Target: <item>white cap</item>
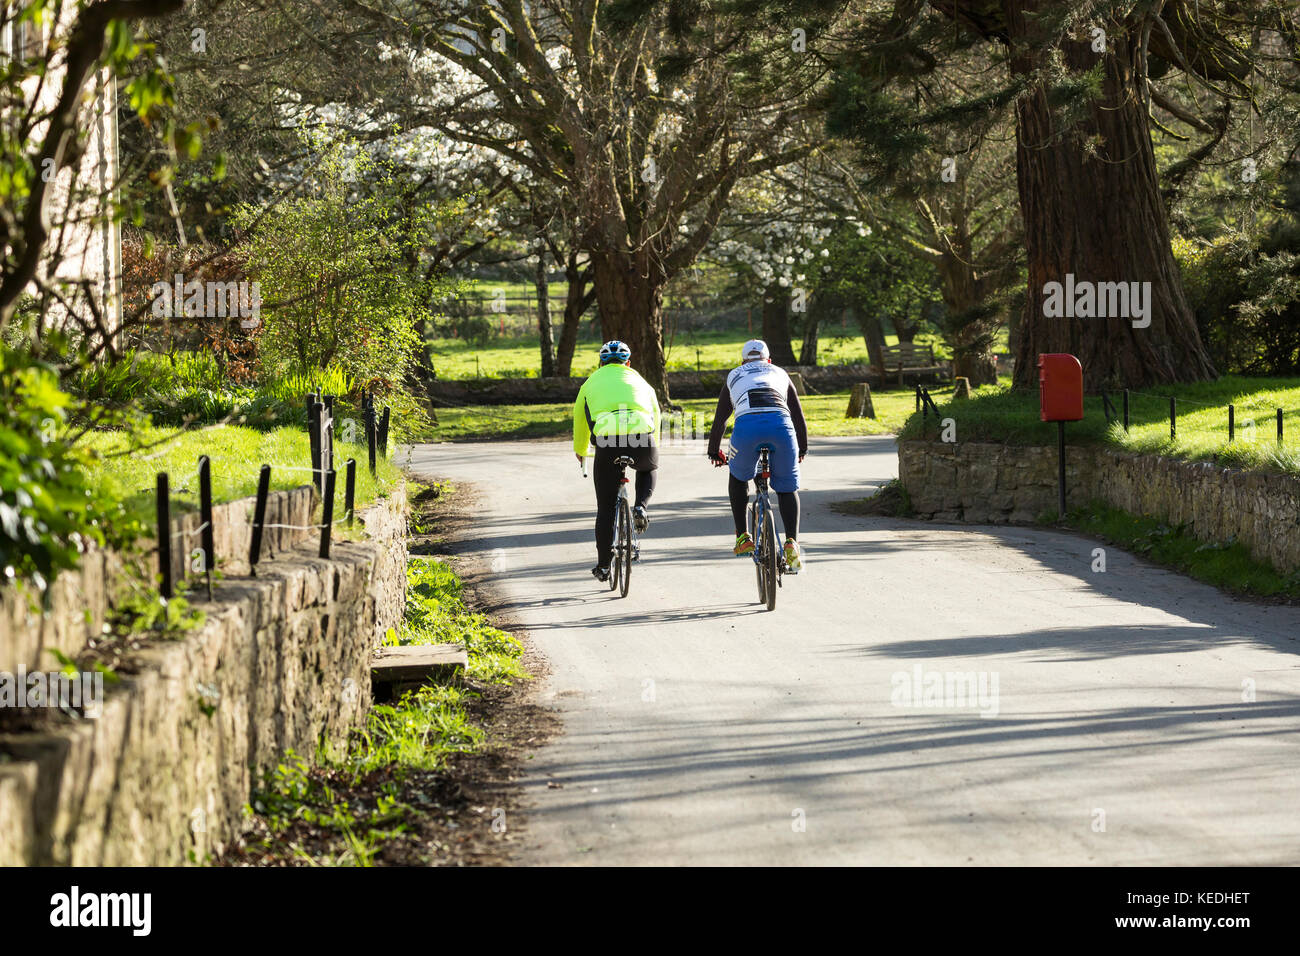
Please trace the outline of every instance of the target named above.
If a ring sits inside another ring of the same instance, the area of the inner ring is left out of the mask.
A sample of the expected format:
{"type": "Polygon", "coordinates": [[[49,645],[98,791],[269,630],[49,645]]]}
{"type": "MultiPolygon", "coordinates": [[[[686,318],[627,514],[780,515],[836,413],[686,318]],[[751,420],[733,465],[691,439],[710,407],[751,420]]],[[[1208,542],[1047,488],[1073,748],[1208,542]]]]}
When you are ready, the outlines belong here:
{"type": "Polygon", "coordinates": [[[742,349],[742,360],[746,362],[757,360],[767,360],[770,356],[770,352],[765,342],[758,339],[753,339],[746,342],[742,349]]]}

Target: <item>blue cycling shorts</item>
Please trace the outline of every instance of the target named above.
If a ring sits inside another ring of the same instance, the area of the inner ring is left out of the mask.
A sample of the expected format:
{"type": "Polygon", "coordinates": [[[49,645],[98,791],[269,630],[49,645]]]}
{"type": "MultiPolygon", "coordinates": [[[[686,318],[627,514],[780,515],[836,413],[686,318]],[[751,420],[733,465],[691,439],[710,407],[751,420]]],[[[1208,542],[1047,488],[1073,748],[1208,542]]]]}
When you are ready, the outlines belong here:
{"type": "Polygon", "coordinates": [[[793,492],[798,489],[800,475],[799,470],[797,437],[791,417],[781,412],[752,412],[737,417],[731,436],[728,467],[731,475],[741,481],[753,480],[757,472],[759,450],[762,445],[770,445],[770,486],[778,493],[793,492]]]}

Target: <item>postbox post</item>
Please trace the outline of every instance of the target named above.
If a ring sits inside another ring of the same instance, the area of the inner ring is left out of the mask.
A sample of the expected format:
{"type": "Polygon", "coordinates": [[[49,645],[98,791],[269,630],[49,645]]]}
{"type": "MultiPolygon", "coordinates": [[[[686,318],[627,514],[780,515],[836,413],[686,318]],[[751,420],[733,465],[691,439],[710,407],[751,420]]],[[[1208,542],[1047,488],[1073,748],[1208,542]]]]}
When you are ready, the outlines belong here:
{"type": "Polygon", "coordinates": [[[1060,518],[1064,517],[1066,510],[1065,422],[1083,420],[1083,384],[1082,367],[1077,357],[1067,353],[1048,353],[1039,355],[1038,365],[1040,372],[1040,421],[1055,421],[1058,425],[1058,509],[1060,518]]]}

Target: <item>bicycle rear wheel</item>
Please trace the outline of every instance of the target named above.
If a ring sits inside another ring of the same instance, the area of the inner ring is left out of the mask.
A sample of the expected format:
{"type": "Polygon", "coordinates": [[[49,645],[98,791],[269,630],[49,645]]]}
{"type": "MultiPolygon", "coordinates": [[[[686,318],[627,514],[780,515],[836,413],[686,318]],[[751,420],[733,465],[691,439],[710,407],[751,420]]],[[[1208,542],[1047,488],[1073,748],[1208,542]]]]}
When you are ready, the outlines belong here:
{"type": "Polygon", "coordinates": [[[616,509],[615,522],[615,539],[609,578],[608,582],[609,590],[613,591],[618,589],[620,581],[621,563],[620,557],[621,537],[621,532],[616,509]]]}
{"type": "Polygon", "coordinates": [[[765,509],[763,527],[763,540],[762,563],[764,567],[764,574],[766,590],[765,600],[768,612],[774,610],[776,603],[778,564],[779,559],[774,517],[770,509],[765,509]]]}
{"type": "Polygon", "coordinates": [[[615,565],[621,565],[620,596],[626,597],[629,589],[632,560],[632,533],[630,507],[626,497],[622,497],[619,504],[618,521],[618,548],[615,553],[615,565]]]}
{"type": "Polygon", "coordinates": [[[760,543],[759,512],[759,505],[755,502],[750,505],[748,512],[748,529],[755,546],[755,552],[751,557],[755,564],[758,593],[760,603],[766,600],[766,590],[764,578],[763,562],[758,560],[760,543]]]}

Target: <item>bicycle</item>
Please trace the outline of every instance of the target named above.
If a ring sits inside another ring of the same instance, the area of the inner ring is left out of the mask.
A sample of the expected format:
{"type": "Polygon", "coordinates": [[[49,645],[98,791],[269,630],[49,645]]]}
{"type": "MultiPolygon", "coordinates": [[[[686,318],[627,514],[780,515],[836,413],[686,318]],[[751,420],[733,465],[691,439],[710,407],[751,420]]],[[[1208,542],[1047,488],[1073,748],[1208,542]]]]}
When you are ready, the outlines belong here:
{"type": "MultiPolygon", "coordinates": [[[[760,603],[765,603],[768,611],[774,610],[776,602],[776,591],[782,584],[782,578],[788,571],[783,551],[776,532],[775,519],[769,497],[770,456],[771,446],[763,445],[759,447],[758,469],[754,479],[756,494],[747,511],[747,529],[756,546],[751,554],[756,567],[756,574],[760,603]]],[[[726,455],[719,455],[715,462],[720,465],[726,464],[726,455]]]]}
{"type": "MultiPolygon", "coordinates": [[[[629,479],[626,469],[636,463],[633,458],[621,455],[613,461],[620,470],[620,485],[615,517],[616,536],[609,582],[609,590],[619,590],[621,597],[626,597],[629,589],[632,563],[639,561],[639,538],[632,519],[628,489],[629,479]]],[[[583,477],[587,474],[584,460],[582,467],[583,477]]]]}
{"type": "Polygon", "coordinates": [[[777,536],[773,511],[769,498],[768,480],[770,475],[769,453],[771,447],[764,445],[759,448],[759,467],[754,479],[756,490],[755,498],[748,509],[748,531],[756,544],[752,556],[755,564],[760,603],[765,601],[768,612],[774,610],[776,603],[776,591],[782,584],[782,577],[787,571],[784,553],[777,536]]]}

